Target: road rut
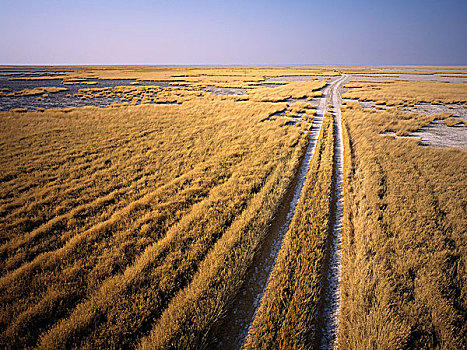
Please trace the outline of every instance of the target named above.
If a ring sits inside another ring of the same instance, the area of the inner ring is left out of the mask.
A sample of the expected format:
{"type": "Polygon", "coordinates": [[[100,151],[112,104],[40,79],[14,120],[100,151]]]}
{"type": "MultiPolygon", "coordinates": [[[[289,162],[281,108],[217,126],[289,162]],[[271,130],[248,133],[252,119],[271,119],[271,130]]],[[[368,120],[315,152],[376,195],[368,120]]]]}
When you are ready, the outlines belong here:
{"type": "Polygon", "coordinates": [[[272,224],[267,238],[256,255],[252,265],[248,270],[245,282],[232,307],[227,314],[224,322],[216,336],[219,349],[240,349],[248,333],[260,302],[266,288],[285,234],[288,230],[304,185],[306,176],[315,148],[327,108],[328,104],[335,103],[335,95],[346,76],[340,76],[324,88],[312,126],[309,144],[295,180],[292,189],[286,196],[281,206],[280,211],[272,224]]]}

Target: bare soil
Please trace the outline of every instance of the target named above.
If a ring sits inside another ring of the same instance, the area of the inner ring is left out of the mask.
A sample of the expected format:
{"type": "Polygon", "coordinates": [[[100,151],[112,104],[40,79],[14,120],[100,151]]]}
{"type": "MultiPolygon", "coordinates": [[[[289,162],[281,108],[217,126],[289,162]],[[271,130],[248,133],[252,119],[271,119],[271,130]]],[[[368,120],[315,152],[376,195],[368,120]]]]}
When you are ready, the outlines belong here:
{"type": "Polygon", "coordinates": [[[398,138],[419,138],[422,145],[444,148],[451,147],[461,148],[462,149],[467,150],[467,127],[461,124],[449,127],[445,123],[443,120],[436,120],[424,127],[423,127],[407,136],[398,136],[394,133],[390,132],[382,134],[382,136],[398,138]]]}

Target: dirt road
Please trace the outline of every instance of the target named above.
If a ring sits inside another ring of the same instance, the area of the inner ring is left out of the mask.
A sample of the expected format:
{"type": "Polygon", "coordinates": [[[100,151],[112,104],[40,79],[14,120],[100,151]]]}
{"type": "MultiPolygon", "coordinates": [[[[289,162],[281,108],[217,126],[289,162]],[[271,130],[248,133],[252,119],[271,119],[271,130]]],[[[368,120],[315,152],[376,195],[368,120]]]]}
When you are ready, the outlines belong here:
{"type": "MultiPolygon", "coordinates": [[[[344,75],[333,80],[324,89],[318,105],[317,112],[313,120],[309,144],[292,189],[286,196],[279,212],[272,224],[266,240],[256,255],[252,265],[247,273],[244,284],[237,297],[231,309],[227,314],[224,322],[216,336],[219,349],[240,349],[247,335],[267,285],[285,234],[288,229],[303,188],[306,176],[314,151],[328,105],[332,104],[334,109],[338,111],[339,125],[340,129],[340,100],[339,89],[342,83],[348,78],[344,75]]],[[[338,184],[334,185],[337,201],[342,209],[342,132],[338,128],[338,143],[340,147],[340,158],[336,159],[336,168],[340,168],[340,176],[335,177],[338,184]]],[[[340,237],[340,222],[332,231],[332,236],[340,237]]],[[[324,312],[335,313],[334,307],[326,307],[324,312]]],[[[336,334],[331,331],[327,331],[322,334],[336,334]]],[[[334,250],[330,248],[331,256],[334,254],[334,250]]],[[[337,260],[340,264],[340,252],[337,260]]],[[[341,212],[336,218],[341,218],[341,212]]],[[[334,272],[328,275],[335,276],[334,272]]],[[[340,274],[340,265],[338,270],[340,274]]]]}
{"type": "Polygon", "coordinates": [[[316,338],[316,347],[324,350],[337,348],[336,337],[337,339],[339,313],[340,309],[340,290],[341,268],[341,251],[340,247],[343,210],[343,143],[341,113],[341,105],[342,101],[339,89],[342,84],[348,79],[348,75],[343,75],[332,88],[332,103],[336,129],[334,169],[330,219],[330,227],[326,254],[323,269],[323,277],[322,294],[316,317],[317,321],[316,338]]]}

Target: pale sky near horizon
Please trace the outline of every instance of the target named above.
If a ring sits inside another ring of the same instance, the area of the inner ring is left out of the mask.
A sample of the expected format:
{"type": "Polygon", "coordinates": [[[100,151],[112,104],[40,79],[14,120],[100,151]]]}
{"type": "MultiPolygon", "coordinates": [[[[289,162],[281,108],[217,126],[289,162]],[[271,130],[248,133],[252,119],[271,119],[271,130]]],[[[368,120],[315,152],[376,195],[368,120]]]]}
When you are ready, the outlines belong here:
{"type": "Polygon", "coordinates": [[[352,1],[332,0],[293,0],[283,1],[269,0],[231,1],[209,0],[162,0],[158,1],[140,0],[127,1],[115,0],[39,0],[0,0],[0,64],[169,64],[374,64],[467,65],[467,0],[398,0],[386,1],[356,0],[352,1]]]}

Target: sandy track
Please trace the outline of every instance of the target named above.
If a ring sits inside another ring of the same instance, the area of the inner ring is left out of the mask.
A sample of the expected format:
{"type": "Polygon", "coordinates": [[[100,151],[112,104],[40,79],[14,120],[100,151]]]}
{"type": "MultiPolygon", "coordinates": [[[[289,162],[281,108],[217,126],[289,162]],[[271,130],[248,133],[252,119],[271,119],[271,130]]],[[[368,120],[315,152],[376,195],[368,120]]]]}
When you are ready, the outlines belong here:
{"type": "Polygon", "coordinates": [[[323,91],[323,96],[320,100],[317,110],[317,114],[313,117],[313,123],[308,146],[295,181],[291,189],[286,195],[277,215],[271,225],[270,230],[260,249],[257,253],[245,279],[245,283],[242,287],[231,309],[227,314],[224,322],[216,336],[218,343],[218,348],[223,349],[238,349],[242,346],[250,327],[273,268],[282,243],[282,239],[287,231],[293,216],[295,208],[301,193],[310,161],[314,152],[316,143],[321,127],[329,98],[329,91],[333,85],[327,85],[323,91]]]}
{"type": "Polygon", "coordinates": [[[317,109],[317,113],[314,118],[308,146],[292,189],[285,199],[277,216],[271,226],[271,231],[268,235],[266,240],[258,252],[245,278],[245,283],[233,304],[232,308],[227,314],[224,322],[216,336],[219,349],[237,349],[241,348],[250,328],[263,295],[266,288],[285,234],[288,230],[304,185],[306,176],[315,148],[327,108],[328,104],[332,103],[340,86],[347,76],[340,76],[323,89],[323,96],[320,100],[317,109]]]}
{"type": "Polygon", "coordinates": [[[339,89],[342,84],[348,79],[348,75],[343,75],[334,85],[331,91],[336,130],[333,183],[332,191],[329,234],[327,244],[323,268],[322,294],[316,317],[317,321],[316,338],[315,344],[317,348],[325,350],[337,348],[337,342],[338,322],[340,307],[341,254],[341,235],[343,211],[343,143],[341,113],[341,105],[342,101],[339,89]]]}

